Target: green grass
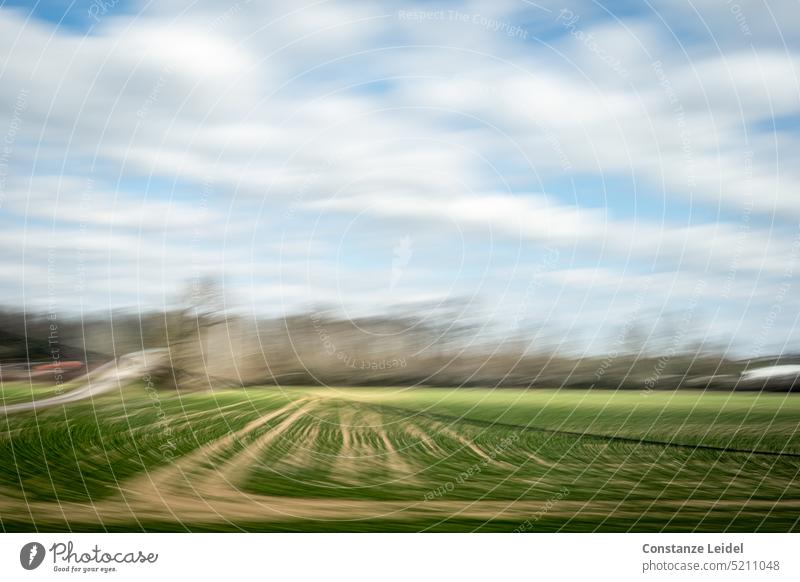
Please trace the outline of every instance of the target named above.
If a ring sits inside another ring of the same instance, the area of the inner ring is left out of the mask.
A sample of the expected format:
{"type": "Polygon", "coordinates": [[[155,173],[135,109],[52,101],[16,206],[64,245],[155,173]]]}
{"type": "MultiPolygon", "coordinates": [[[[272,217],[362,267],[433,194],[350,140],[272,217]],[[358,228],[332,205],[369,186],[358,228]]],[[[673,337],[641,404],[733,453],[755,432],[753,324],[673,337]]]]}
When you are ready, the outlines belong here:
{"type": "Polygon", "coordinates": [[[36,401],[52,397],[72,388],[74,384],[69,384],[65,383],[60,386],[35,384],[30,382],[3,382],[0,386],[0,406],[36,401]]]}
{"type": "Polygon", "coordinates": [[[16,414],[0,419],[0,458],[5,460],[0,470],[0,486],[30,501],[95,501],[116,492],[120,482],[142,471],[152,470],[170,460],[163,451],[168,450],[175,456],[185,454],[206,443],[240,428],[274,406],[286,403],[284,398],[266,394],[258,398],[243,398],[241,394],[227,393],[212,396],[195,394],[182,397],[161,394],[156,402],[140,387],[131,387],[125,398],[105,395],[95,398],[94,402],[82,401],[29,413],[16,414]],[[229,410],[223,408],[232,403],[236,406],[229,410]]]}
{"type": "Polygon", "coordinates": [[[18,504],[18,511],[0,513],[0,526],[9,531],[32,529],[195,531],[239,530],[304,531],[513,531],[525,520],[520,517],[477,518],[441,510],[367,520],[329,519],[274,522],[215,520],[186,523],[148,516],[148,523],[82,523],[67,516],[35,520],[25,516],[26,503],[97,503],[118,498],[118,484],[170,465],[165,448],[179,459],[291,403],[311,401],[309,412],[290,424],[291,407],[191,467],[189,482],[214,474],[244,450],[248,454],[245,472],[232,485],[243,492],[292,500],[305,499],[381,502],[399,502],[424,508],[454,502],[526,503],[534,507],[552,503],[528,528],[532,531],[782,531],[797,530],[797,506],[778,505],[778,501],[800,500],[800,399],[797,395],[742,393],[584,391],[580,390],[376,389],[267,388],[190,394],[159,392],[156,399],[141,386],[131,386],[122,393],[44,410],[0,417],[0,495],[18,504]],[[742,510],[741,500],[758,500],[759,507],[742,510]]]}
{"type": "Polygon", "coordinates": [[[688,444],[738,448],[755,450],[800,452],[800,397],[794,394],[744,392],[656,391],[645,393],[634,391],[587,390],[439,389],[381,391],[352,389],[340,389],[336,392],[346,399],[397,407],[423,414],[438,414],[464,419],[502,423],[535,428],[688,444]]]}

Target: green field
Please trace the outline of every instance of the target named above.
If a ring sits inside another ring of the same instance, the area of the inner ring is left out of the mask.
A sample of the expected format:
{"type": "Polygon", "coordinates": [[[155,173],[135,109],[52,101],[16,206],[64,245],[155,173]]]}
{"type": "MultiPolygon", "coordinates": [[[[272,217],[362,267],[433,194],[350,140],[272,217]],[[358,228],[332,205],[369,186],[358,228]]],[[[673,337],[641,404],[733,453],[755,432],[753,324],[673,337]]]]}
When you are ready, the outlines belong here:
{"type": "Polygon", "coordinates": [[[0,388],[0,406],[9,405],[40,400],[55,396],[68,390],[72,389],[75,385],[74,383],[62,384],[61,386],[32,384],[28,382],[4,382],[0,388]]]}
{"type": "MultiPolygon", "coordinates": [[[[788,394],[555,390],[260,388],[203,393],[155,392],[134,384],[120,393],[37,411],[0,416],[0,525],[4,530],[151,531],[797,531],[800,512],[800,397],[788,394]]],[[[3,398],[13,403],[31,398],[31,387],[5,385],[3,398]]]]}

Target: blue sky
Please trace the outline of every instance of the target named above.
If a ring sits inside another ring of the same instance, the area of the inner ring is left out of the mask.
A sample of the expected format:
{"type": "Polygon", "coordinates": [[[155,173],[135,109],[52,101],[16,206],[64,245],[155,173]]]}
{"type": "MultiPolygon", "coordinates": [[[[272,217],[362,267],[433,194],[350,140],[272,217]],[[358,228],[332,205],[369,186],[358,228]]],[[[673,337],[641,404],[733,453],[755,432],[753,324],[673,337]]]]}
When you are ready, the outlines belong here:
{"type": "Polygon", "coordinates": [[[527,2],[518,0],[431,3],[257,2],[108,2],[7,2],[0,7],[0,231],[0,303],[66,314],[122,308],[145,310],[169,308],[192,278],[209,275],[223,279],[229,306],[251,314],[276,314],[324,304],[352,316],[467,297],[470,311],[506,336],[546,327],[571,351],[603,352],[629,319],[659,337],[670,318],[692,315],[680,342],[721,346],[739,355],[800,350],[796,284],[800,229],[798,177],[800,10],[794,2],[527,2]]]}

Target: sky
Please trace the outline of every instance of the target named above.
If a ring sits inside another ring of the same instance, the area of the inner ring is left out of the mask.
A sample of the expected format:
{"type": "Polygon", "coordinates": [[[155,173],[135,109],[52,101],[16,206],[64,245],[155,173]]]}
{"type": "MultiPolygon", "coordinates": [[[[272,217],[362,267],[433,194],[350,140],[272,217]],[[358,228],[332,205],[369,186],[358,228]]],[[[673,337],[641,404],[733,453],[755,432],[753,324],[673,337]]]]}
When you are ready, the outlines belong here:
{"type": "Polygon", "coordinates": [[[254,316],[275,315],[324,306],[348,318],[398,309],[422,312],[455,302],[504,337],[540,335],[580,353],[609,353],[635,327],[664,351],[697,344],[743,356],[800,351],[798,288],[800,241],[800,146],[800,6],[795,1],[685,0],[618,1],[312,2],[135,2],[120,0],[0,3],[0,304],[63,317],[121,309],[147,311],[173,307],[193,280],[212,276],[221,282],[227,307],[254,316]]]}

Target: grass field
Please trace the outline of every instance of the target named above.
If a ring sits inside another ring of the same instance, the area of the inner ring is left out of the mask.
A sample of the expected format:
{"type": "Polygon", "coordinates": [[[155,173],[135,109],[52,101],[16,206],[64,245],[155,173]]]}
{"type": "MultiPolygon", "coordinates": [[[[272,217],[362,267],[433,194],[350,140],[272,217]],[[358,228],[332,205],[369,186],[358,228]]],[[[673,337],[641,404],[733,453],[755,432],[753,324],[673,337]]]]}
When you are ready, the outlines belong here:
{"type": "Polygon", "coordinates": [[[77,383],[65,383],[60,386],[32,384],[28,382],[4,382],[0,388],[0,406],[9,405],[40,400],[55,396],[68,390],[74,387],[77,383]]]}
{"type": "MultiPolygon", "coordinates": [[[[786,394],[553,390],[263,388],[179,395],[134,385],[124,391],[49,409],[0,417],[0,520],[3,530],[229,531],[796,531],[800,514],[800,396],[786,394]]],[[[3,398],[10,402],[31,397],[30,387],[5,385],[3,398]]]]}

